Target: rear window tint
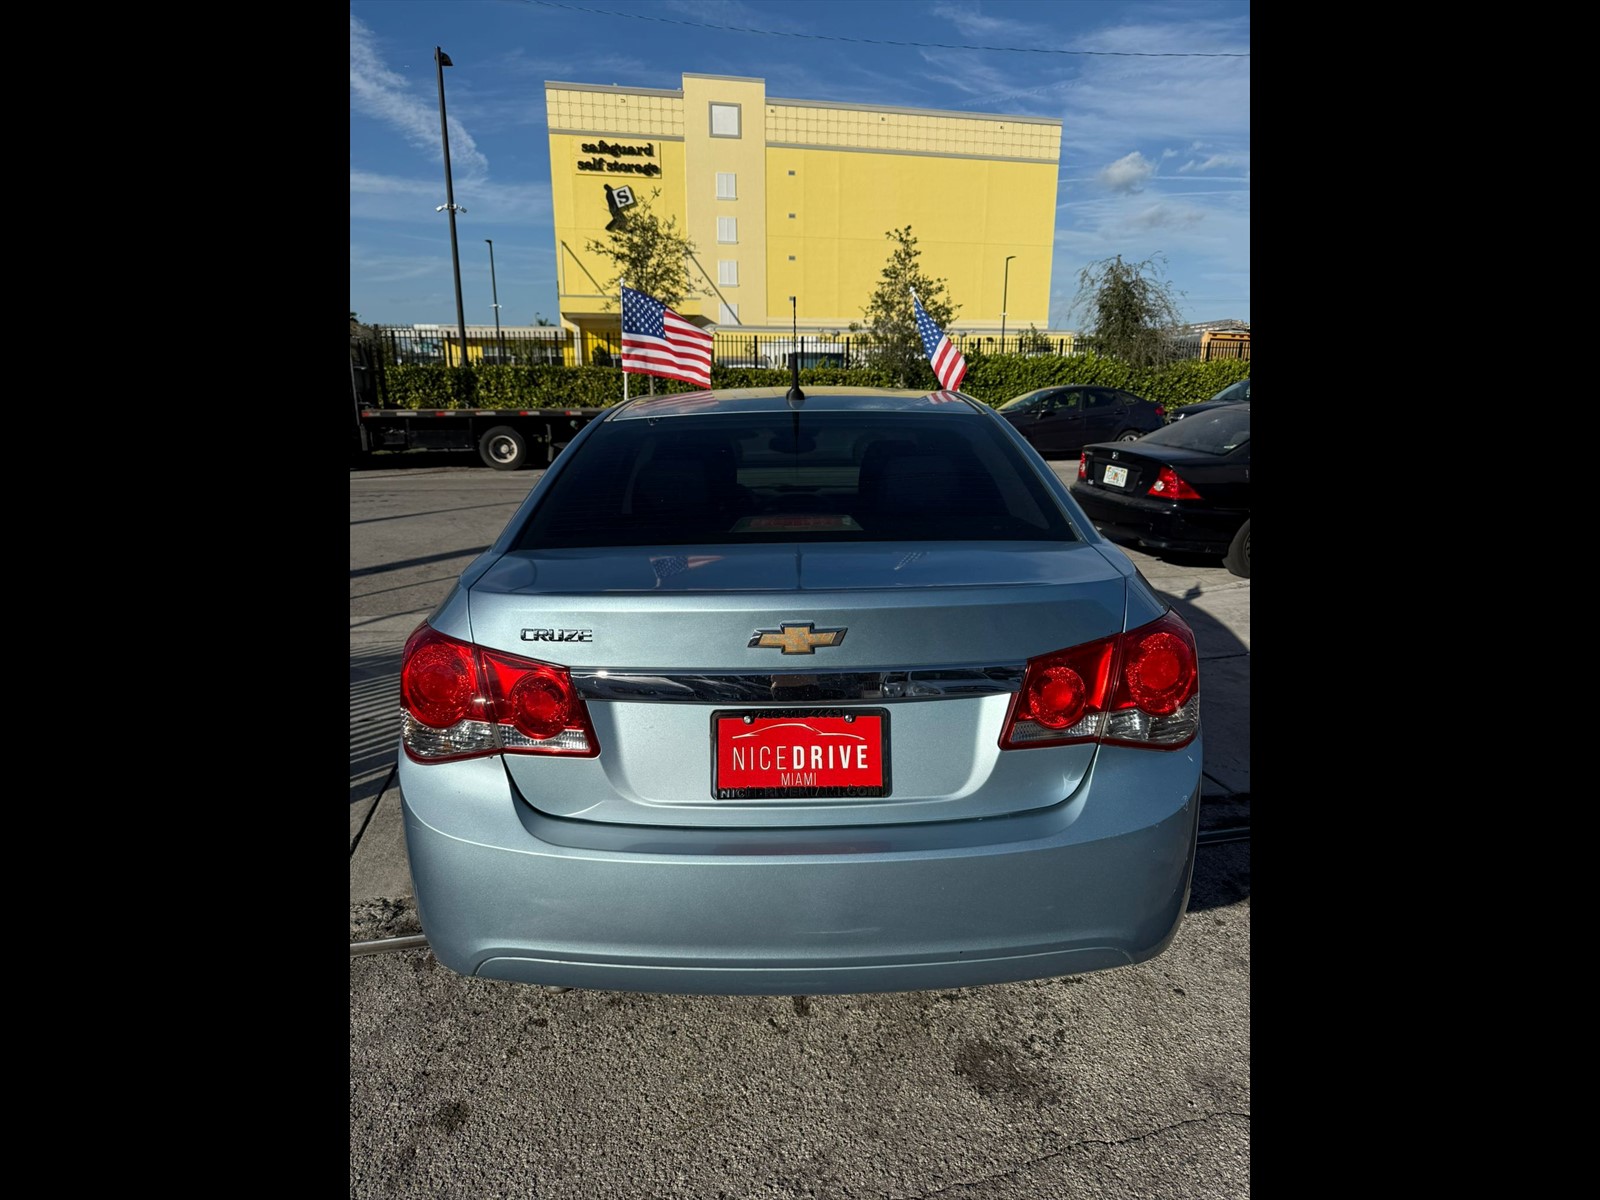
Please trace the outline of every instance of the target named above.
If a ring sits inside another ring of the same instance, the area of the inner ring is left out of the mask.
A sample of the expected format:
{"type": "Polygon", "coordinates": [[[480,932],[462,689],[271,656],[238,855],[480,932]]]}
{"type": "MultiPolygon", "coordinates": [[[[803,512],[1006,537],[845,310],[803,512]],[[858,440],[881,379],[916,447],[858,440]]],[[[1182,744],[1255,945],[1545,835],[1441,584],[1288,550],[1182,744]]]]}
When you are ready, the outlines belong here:
{"type": "Polygon", "coordinates": [[[1222,406],[1198,413],[1149,433],[1141,439],[1140,445],[1170,446],[1217,455],[1229,453],[1249,441],[1250,415],[1249,403],[1222,406]]]}
{"type": "Polygon", "coordinates": [[[830,412],[727,414],[606,422],[593,429],[551,483],[516,539],[520,549],[600,547],[642,544],[735,544],[778,541],[821,542],[986,540],[1075,540],[1076,535],[1054,499],[1014,445],[986,418],[943,413],[830,412]]]}

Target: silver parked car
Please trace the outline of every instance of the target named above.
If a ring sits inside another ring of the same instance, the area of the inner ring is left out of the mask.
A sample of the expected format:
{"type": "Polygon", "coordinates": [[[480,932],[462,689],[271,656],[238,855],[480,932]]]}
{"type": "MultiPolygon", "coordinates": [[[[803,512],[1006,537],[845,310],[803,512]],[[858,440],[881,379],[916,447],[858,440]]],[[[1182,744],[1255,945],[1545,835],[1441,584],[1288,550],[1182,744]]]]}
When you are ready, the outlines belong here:
{"type": "Polygon", "coordinates": [[[1186,906],[1196,844],[1202,753],[1194,635],[1120,549],[1101,538],[1048,466],[990,407],[955,392],[751,389],[634,398],[588,424],[547,470],[503,531],[405,645],[399,778],[418,913],[434,954],[456,973],[539,984],[669,993],[822,994],[941,988],[1073,974],[1143,961],[1169,945],[1186,906]]]}

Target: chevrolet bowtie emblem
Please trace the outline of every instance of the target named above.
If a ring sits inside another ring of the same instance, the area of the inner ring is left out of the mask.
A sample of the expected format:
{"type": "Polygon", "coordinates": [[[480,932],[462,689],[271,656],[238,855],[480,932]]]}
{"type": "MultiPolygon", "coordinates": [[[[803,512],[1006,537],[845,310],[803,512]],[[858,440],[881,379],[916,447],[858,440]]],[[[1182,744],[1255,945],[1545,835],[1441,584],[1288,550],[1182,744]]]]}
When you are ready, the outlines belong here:
{"type": "Polygon", "coordinates": [[[783,623],[778,630],[756,630],[748,644],[750,648],[779,648],[783,654],[813,654],[815,646],[836,646],[842,644],[846,633],[846,628],[816,630],[813,622],[799,623],[783,623]]]}

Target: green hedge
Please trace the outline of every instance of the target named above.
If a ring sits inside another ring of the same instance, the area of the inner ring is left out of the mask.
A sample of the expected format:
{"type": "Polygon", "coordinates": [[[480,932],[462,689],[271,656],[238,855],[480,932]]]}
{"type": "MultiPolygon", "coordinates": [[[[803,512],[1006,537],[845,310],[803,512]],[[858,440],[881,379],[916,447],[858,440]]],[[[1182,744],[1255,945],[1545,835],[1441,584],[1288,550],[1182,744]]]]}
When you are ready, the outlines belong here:
{"type": "MultiPolygon", "coordinates": [[[[622,371],[617,367],[543,365],[521,366],[483,365],[472,366],[408,365],[385,368],[383,406],[394,408],[431,409],[480,408],[604,408],[623,399],[622,371]]],[[[1094,384],[1119,388],[1172,408],[1202,401],[1250,374],[1249,360],[1183,361],[1162,367],[1138,368],[1100,356],[989,356],[972,351],[962,391],[994,406],[1019,394],[1049,385],[1094,384]]],[[[800,371],[801,385],[899,386],[889,372],[867,368],[816,367],[800,371]]],[[[716,368],[712,372],[713,389],[786,385],[790,374],[782,369],[716,368]]],[[[693,391],[692,385],[656,377],[653,387],[657,394],[693,391]]],[[[646,394],[652,385],[647,377],[634,374],[628,382],[629,395],[646,394]]],[[[934,388],[931,367],[924,379],[913,380],[910,386],[934,388]]]]}

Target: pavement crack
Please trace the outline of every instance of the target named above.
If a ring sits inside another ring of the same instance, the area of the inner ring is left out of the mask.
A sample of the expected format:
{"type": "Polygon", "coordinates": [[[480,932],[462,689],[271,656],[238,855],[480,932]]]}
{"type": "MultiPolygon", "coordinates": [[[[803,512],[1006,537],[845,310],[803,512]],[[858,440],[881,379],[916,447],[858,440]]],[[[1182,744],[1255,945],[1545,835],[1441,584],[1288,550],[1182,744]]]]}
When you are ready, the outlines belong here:
{"type": "Polygon", "coordinates": [[[931,1192],[920,1192],[913,1196],[900,1197],[896,1200],[930,1200],[959,1188],[973,1187],[1014,1176],[1031,1167],[1069,1154],[1084,1147],[1118,1147],[1130,1145],[1165,1134],[1188,1125],[1205,1124],[1220,1118],[1250,1119],[1251,1113],[1224,1110],[1176,1122],[1121,1139],[1083,1139],[1071,1143],[1059,1150],[1025,1160],[1007,1169],[987,1176],[956,1182],[931,1192]]]}

